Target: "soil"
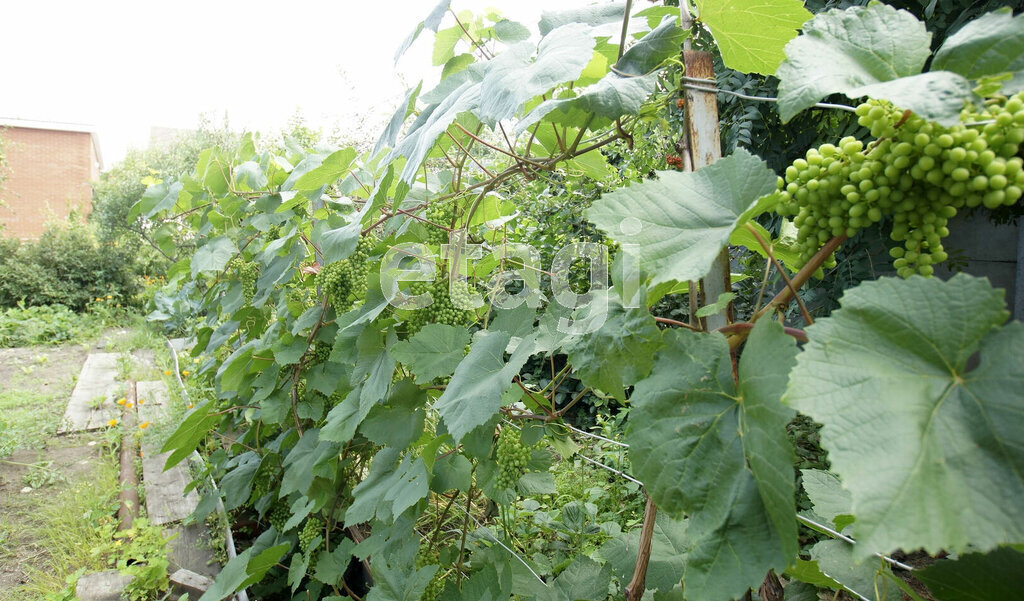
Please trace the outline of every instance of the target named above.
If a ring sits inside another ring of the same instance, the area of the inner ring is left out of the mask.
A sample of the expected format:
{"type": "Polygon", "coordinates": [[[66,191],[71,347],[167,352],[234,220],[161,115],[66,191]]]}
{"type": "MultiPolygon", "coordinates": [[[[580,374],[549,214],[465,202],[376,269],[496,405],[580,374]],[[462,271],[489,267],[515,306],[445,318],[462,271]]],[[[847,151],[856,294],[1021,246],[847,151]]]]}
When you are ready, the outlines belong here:
{"type": "MultiPolygon", "coordinates": [[[[0,461],[0,591],[11,591],[25,582],[26,568],[41,566],[46,553],[32,538],[31,523],[37,510],[65,488],[90,476],[102,449],[94,435],[59,437],[52,435],[38,448],[22,448],[0,461]],[[35,489],[28,488],[25,477],[30,467],[21,464],[34,464],[39,462],[52,462],[49,467],[59,475],[54,483],[35,489]]],[[[74,383],[89,351],[85,345],[59,347],[33,347],[0,349],[0,391],[10,389],[34,391],[53,399],[47,410],[47,431],[55,432],[74,383]]]]}

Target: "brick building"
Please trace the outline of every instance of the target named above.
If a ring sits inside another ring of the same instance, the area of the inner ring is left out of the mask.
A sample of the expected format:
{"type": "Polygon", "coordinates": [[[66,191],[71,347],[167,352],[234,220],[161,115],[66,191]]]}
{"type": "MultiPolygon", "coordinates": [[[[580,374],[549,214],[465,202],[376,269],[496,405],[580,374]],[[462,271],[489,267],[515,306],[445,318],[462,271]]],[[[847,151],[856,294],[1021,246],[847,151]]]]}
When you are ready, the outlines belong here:
{"type": "Polygon", "coordinates": [[[74,208],[84,217],[92,209],[92,182],[98,179],[102,161],[97,134],[87,126],[72,124],[0,118],[0,135],[4,140],[3,150],[7,157],[6,178],[0,185],[0,235],[24,239],[36,239],[44,231],[47,220],[66,218],[74,208]]]}

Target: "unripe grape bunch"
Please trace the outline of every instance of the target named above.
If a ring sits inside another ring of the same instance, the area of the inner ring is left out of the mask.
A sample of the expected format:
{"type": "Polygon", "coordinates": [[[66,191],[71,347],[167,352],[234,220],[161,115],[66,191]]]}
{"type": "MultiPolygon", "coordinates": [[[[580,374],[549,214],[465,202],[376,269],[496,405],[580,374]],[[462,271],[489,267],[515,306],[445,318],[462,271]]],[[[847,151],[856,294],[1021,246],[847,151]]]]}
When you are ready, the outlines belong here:
{"type": "Polygon", "coordinates": [[[323,266],[317,276],[316,285],[326,294],[329,303],[337,309],[345,309],[351,306],[353,302],[364,297],[367,289],[366,279],[369,272],[367,261],[370,252],[376,244],[376,240],[369,236],[361,237],[353,254],[349,257],[323,266]]]}
{"type": "Polygon", "coordinates": [[[444,244],[449,242],[449,231],[435,226],[442,226],[445,228],[452,228],[454,223],[455,213],[455,207],[454,202],[433,202],[428,206],[425,217],[431,224],[427,224],[428,230],[428,243],[436,245],[444,244]]]}
{"type": "Polygon", "coordinates": [[[235,257],[229,262],[227,267],[229,271],[233,271],[237,276],[242,285],[243,297],[247,303],[252,300],[256,292],[258,279],[260,274],[259,265],[254,261],[244,261],[239,257],[235,257]]]}
{"type": "MultiPolygon", "coordinates": [[[[421,601],[435,601],[443,591],[446,581],[446,572],[443,568],[439,568],[434,574],[420,598],[421,601]]],[[[428,545],[421,545],[417,553],[415,560],[415,567],[419,569],[426,566],[439,564],[439,553],[435,550],[431,550],[428,545]]]]}
{"type": "Polygon", "coordinates": [[[429,293],[432,299],[431,304],[425,307],[412,310],[411,314],[407,321],[407,332],[411,335],[415,334],[428,324],[437,323],[455,326],[462,326],[472,323],[476,317],[474,311],[459,308],[454,305],[449,295],[447,279],[439,279],[434,282],[412,282],[408,291],[409,295],[416,296],[429,293]]]}
{"type": "Polygon", "coordinates": [[[317,536],[323,536],[323,531],[324,523],[318,518],[314,517],[307,520],[303,528],[299,533],[299,545],[303,552],[310,552],[316,549],[319,545],[311,548],[311,544],[317,536]]]}
{"type": "Polygon", "coordinates": [[[515,490],[515,485],[525,472],[531,455],[531,449],[522,442],[519,430],[511,427],[504,427],[500,432],[496,448],[496,457],[498,468],[495,483],[498,488],[515,490]]]}
{"type": "Polygon", "coordinates": [[[941,242],[949,235],[948,220],[965,208],[984,206],[989,209],[1016,204],[1024,189],[1024,159],[1019,155],[1024,138],[1024,92],[1005,98],[992,99],[981,107],[970,105],[961,112],[959,125],[944,127],[897,108],[885,101],[869,100],[856,108],[859,123],[868,128],[876,139],[866,146],[850,136],[841,140],[838,145],[827,144],[808,150],[805,157],[792,162],[779,182],[782,198],[775,211],[793,220],[802,261],[806,263],[829,238],[843,234],[850,236],[872,224],[891,217],[891,239],[902,244],[889,250],[897,273],[904,278],[914,274],[931,275],[935,265],[949,258],[941,242]]]}

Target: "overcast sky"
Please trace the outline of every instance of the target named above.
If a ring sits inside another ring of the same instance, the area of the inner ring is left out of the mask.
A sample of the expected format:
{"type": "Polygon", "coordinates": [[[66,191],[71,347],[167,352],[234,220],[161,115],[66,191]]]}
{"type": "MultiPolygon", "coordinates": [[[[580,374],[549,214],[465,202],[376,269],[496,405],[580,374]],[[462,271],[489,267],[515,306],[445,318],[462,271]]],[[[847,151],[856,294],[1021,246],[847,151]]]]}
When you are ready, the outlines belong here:
{"type": "MultiPolygon", "coordinates": [[[[129,146],[145,147],[151,126],[189,128],[196,124],[201,113],[213,114],[218,122],[226,115],[232,129],[278,130],[299,110],[310,124],[330,129],[352,127],[356,115],[393,112],[407,86],[430,74],[431,34],[425,34],[395,68],[393,56],[400,43],[436,4],[435,0],[321,1],[276,2],[221,0],[158,2],[139,0],[111,0],[78,2],[5,2],[0,47],[0,117],[92,124],[98,130],[106,168],[122,158],[129,146]]],[[[479,11],[491,6],[534,29],[541,13],[552,8],[570,8],[609,0],[452,0],[452,8],[479,11]]]]}

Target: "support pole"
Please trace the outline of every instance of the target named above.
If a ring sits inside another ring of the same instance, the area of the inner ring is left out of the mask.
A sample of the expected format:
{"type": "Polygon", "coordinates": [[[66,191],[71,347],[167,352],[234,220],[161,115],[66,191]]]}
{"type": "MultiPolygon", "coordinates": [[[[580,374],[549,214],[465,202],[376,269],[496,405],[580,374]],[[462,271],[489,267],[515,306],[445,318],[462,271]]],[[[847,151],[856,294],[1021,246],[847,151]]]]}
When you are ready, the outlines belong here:
{"type": "MultiPolygon", "coordinates": [[[[684,135],[688,138],[686,146],[691,154],[689,163],[695,171],[709,165],[721,158],[719,123],[716,92],[712,92],[687,88],[685,92],[686,130],[684,135]]],[[[701,282],[703,304],[714,303],[720,295],[731,290],[729,248],[725,248],[716,258],[711,270],[701,282]]],[[[684,49],[683,56],[686,76],[710,80],[715,78],[712,58],[709,53],[684,49]]],[[[707,317],[704,325],[706,330],[715,330],[727,325],[732,311],[731,303],[727,311],[707,317]]],[[[691,288],[690,295],[695,294],[691,288]]]]}

